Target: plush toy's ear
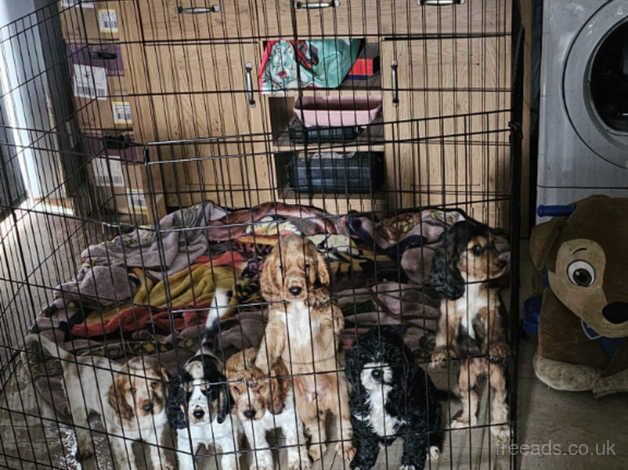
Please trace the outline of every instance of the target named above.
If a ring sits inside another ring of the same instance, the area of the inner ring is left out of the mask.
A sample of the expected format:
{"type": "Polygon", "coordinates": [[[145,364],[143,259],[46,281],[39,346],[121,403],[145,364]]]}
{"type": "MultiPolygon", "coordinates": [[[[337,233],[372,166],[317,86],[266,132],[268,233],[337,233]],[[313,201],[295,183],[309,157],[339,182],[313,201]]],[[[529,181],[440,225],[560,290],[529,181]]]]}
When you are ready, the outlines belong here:
{"type": "Polygon", "coordinates": [[[531,234],[529,246],[531,260],[534,266],[538,271],[542,270],[549,259],[548,259],[554,249],[555,243],[563,228],[566,222],[566,217],[557,217],[548,222],[540,224],[534,227],[531,234]]]}

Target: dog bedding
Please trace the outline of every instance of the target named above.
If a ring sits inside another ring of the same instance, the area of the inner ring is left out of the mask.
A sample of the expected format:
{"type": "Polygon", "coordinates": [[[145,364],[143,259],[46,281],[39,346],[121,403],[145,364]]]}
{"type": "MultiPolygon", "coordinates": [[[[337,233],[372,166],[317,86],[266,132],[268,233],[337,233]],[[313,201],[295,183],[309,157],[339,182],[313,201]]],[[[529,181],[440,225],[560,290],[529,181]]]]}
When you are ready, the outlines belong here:
{"type": "MultiPolygon", "coordinates": [[[[161,238],[151,229],[138,229],[105,242],[87,247],[81,255],[82,264],[75,278],[58,286],[51,303],[36,320],[34,330],[54,340],[63,348],[78,354],[103,355],[115,360],[142,354],[157,354],[163,366],[174,373],[178,365],[197,350],[204,328],[206,313],[216,286],[231,290],[234,315],[221,321],[215,347],[225,356],[260,343],[266,321],[258,282],[264,260],[279,238],[294,233],[308,237],[327,258],[332,272],[332,294],[345,314],[344,346],[349,347],[355,338],[377,324],[403,324],[407,326],[406,343],[415,351],[424,350],[436,331],[439,314],[439,302],[423,288],[431,267],[431,258],[442,232],[450,225],[467,217],[461,210],[423,209],[380,220],[370,216],[353,213],[342,216],[331,215],[313,207],[268,203],[251,209],[231,210],[207,202],[166,215],[159,223],[161,238]]],[[[18,400],[22,389],[29,395],[36,393],[49,416],[67,417],[62,381],[61,369],[37,351],[27,353],[29,363],[19,360],[11,383],[3,388],[4,401],[18,400]]],[[[36,440],[30,455],[46,463],[48,452],[60,461],[69,458],[67,468],[76,468],[70,427],[54,425],[55,433],[47,433],[40,423],[25,421],[25,430],[32,426],[38,429],[29,440],[36,440]]],[[[0,410],[0,432],[10,436],[14,415],[0,410]]],[[[6,453],[17,455],[20,439],[14,439],[14,450],[8,441],[4,443],[6,453]]],[[[33,416],[41,413],[33,407],[33,416]]]]}

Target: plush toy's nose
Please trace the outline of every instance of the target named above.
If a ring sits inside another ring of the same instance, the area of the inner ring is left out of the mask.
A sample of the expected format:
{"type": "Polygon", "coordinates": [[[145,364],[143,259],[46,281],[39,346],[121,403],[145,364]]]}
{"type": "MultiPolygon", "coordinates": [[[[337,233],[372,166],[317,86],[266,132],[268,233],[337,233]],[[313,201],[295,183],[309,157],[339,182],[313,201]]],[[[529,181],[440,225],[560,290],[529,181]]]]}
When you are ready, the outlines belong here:
{"type": "Polygon", "coordinates": [[[610,322],[614,324],[618,324],[628,322],[628,303],[624,302],[614,302],[607,305],[603,310],[603,316],[610,322]]]}

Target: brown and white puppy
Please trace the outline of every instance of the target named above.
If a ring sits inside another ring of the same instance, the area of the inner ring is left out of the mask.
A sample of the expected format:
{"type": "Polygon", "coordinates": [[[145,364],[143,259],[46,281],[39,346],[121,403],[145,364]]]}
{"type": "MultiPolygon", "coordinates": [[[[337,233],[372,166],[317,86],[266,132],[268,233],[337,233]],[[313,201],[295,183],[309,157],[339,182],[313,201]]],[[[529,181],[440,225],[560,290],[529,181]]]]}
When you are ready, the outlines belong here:
{"type": "Polygon", "coordinates": [[[226,364],[226,372],[232,396],[235,403],[235,411],[243,427],[253,454],[251,466],[260,470],[270,470],[274,468],[271,449],[266,437],[267,432],[277,428],[281,429],[285,440],[289,470],[307,469],[311,467],[305,443],[302,424],[294,405],[294,397],[287,369],[280,358],[272,367],[270,376],[255,366],[255,360],[257,352],[256,348],[249,348],[230,357],[226,364]]]}
{"type": "MultiPolygon", "coordinates": [[[[506,424],[508,412],[506,400],[506,384],[503,363],[508,354],[500,312],[501,306],[498,290],[490,285],[489,281],[499,278],[507,272],[509,263],[506,257],[497,250],[495,236],[487,226],[473,221],[463,221],[453,225],[442,235],[442,246],[433,259],[431,278],[432,287],[442,296],[440,321],[432,357],[432,367],[442,364],[450,357],[462,359],[458,383],[464,411],[452,422],[452,427],[463,427],[475,424],[479,397],[476,385],[480,376],[488,375],[492,392],[492,422],[506,424]]],[[[490,426],[493,433],[498,439],[507,439],[509,428],[505,425],[490,426]]]]}
{"type": "Polygon", "coordinates": [[[80,454],[92,454],[93,443],[87,417],[91,413],[99,414],[107,432],[112,448],[115,464],[131,469],[137,468],[132,448],[133,442],[143,442],[149,444],[152,467],[160,468],[172,468],[163,451],[163,434],[167,427],[167,419],[165,407],[168,376],[164,368],[160,368],[155,358],[145,357],[132,358],[122,365],[105,358],[96,356],[75,356],[64,350],[43,335],[29,335],[26,340],[28,344],[39,344],[50,355],[60,360],[63,367],[65,389],[77,435],[80,454]]]}
{"type": "Polygon", "coordinates": [[[344,320],[339,307],[332,302],[329,293],[330,276],[326,261],[311,242],[299,236],[281,238],[266,260],[260,281],[263,297],[270,303],[266,331],[256,359],[256,366],[266,373],[270,373],[271,365],[282,359],[294,379],[296,406],[299,415],[311,440],[308,455],[317,461],[324,452],[326,439],[325,420],[328,411],[338,418],[340,427],[340,440],[336,449],[342,449],[347,462],[351,461],[355,452],[351,444],[352,432],[348,402],[347,385],[340,361],[339,336],[344,326],[344,320]]]}

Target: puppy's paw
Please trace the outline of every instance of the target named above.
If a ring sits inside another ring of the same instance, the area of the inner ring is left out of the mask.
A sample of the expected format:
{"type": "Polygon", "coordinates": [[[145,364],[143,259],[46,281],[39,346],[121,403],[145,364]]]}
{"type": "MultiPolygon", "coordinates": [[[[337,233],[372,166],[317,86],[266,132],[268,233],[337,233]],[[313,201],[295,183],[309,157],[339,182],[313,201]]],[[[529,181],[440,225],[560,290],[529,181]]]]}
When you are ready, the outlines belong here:
{"type": "Polygon", "coordinates": [[[435,368],[443,366],[446,362],[452,355],[450,349],[446,347],[441,346],[434,349],[431,357],[431,361],[429,365],[430,368],[435,368]]]}
{"type": "Polygon", "coordinates": [[[288,461],[288,470],[311,470],[312,466],[310,462],[308,457],[308,459],[299,461],[300,460],[292,461],[288,461]]]}
{"type": "Polygon", "coordinates": [[[399,467],[400,470],[415,470],[415,465],[405,464],[399,467]]]}
{"type": "Polygon", "coordinates": [[[471,426],[475,426],[477,423],[477,418],[474,416],[469,417],[468,415],[461,414],[454,418],[451,423],[451,428],[455,429],[466,428],[471,426]]]}
{"type": "Polygon", "coordinates": [[[438,461],[440,457],[440,450],[438,446],[430,446],[429,451],[428,457],[430,461],[434,463],[438,461]]]}
{"type": "Polygon", "coordinates": [[[274,470],[274,466],[272,462],[260,462],[258,461],[256,466],[254,463],[250,467],[256,470],[274,470]]]}
{"type": "Polygon", "coordinates": [[[489,359],[493,362],[497,362],[497,363],[501,362],[505,360],[509,354],[509,349],[507,344],[503,342],[497,342],[489,345],[489,359]]]}
{"type": "Polygon", "coordinates": [[[309,458],[306,452],[298,453],[300,452],[290,452],[288,456],[288,470],[310,470],[312,466],[311,465],[309,458]]]}
{"type": "Polygon", "coordinates": [[[251,456],[251,468],[255,470],[273,470],[274,466],[273,462],[272,455],[260,455],[258,452],[257,455],[251,456]]]}
{"type": "Polygon", "coordinates": [[[317,445],[311,445],[308,450],[308,454],[310,458],[313,462],[320,460],[325,451],[325,446],[316,444],[317,445]]]}
{"type": "Polygon", "coordinates": [[[501,443],[507,443],[510,438],[510,431],[508,425],[499,425],[495,426],[491,426],[491,434],[501,443]]]}
{"type": "Polygon", "coordinates": [[[355,456],[357,451],[351,444],[347,443],[343,445],[343,443],[338,443],[336,446],[336,453],[341,453],[342,452],[345,462],[349,463],[353,460],[355,456]]]}

